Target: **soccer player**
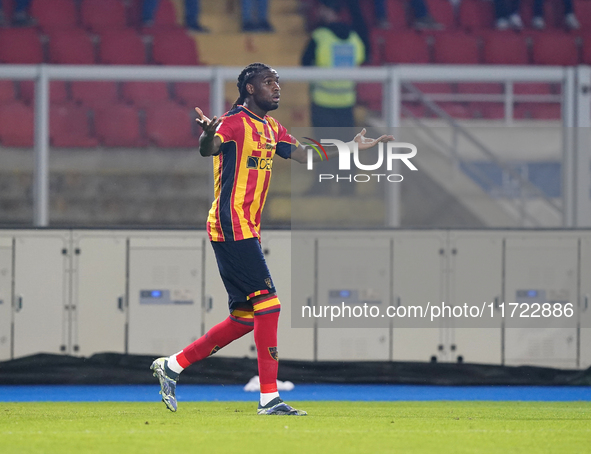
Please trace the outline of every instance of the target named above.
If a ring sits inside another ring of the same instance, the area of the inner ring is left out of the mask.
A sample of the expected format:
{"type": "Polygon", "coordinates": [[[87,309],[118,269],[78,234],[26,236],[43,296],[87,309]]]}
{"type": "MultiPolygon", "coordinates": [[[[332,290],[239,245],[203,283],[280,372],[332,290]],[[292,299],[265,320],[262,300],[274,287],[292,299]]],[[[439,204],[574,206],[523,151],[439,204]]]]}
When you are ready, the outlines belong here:
{"type": "MultiPolygon", "coordinates": [[[[209,119],[197,108],[197,121],[203,129],[199,149],[202,156],[213,156],[215,187],[215,199],[210,210],[207,222],[207,230],[216,258],[220,274],[229,295],[229,317],[209,330],[205,335],[174,355],[156,359],[151,367],[161,386],[162,400],[170,411],[177,411],[176,385],[179,375],[186,367],[211,355],[231,342],[254,330],[260,383],[260,398],[257,413],[261,415],[306,415],[305,411],[295,409],[282,401],[277,390],[278,353],[277,348],[277,332],[280,303],[260,245],[260,218],[269,187],[274,154],[286,159],[290,158],[302,163],[307,162],[307,152],[268,112],[278,108],[280,99],[279,77],[276,71],[263,63],[254,63],[245,67],[238,77],[239,96],[231,110],[222,117],[209,119]]],[[[360,149],[371,148],[380,141],[394,140],[392,136],[383,136],[378,139],[366,139],[364,130],[354,139],[360,149]]]]}

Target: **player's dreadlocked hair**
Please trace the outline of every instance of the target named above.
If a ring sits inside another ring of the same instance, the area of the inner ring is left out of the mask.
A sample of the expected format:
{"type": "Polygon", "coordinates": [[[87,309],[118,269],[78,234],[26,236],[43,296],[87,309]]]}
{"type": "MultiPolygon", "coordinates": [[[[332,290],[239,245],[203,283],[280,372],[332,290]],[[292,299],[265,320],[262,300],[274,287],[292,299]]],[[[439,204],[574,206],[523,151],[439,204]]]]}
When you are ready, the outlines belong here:
{"type": "Polygon", "coordinates": [[[243,104],[245,100],[249,95],[246,89],[246,85],[251,79],[265,70],[269,70],[272,68],[266,64],[260,63],[252,63],[244,68],[240,74],[238,78],[237,86],[239,91],[239,96],[233,105],[232,109],[236,108],[239,105],[243,104]]]}

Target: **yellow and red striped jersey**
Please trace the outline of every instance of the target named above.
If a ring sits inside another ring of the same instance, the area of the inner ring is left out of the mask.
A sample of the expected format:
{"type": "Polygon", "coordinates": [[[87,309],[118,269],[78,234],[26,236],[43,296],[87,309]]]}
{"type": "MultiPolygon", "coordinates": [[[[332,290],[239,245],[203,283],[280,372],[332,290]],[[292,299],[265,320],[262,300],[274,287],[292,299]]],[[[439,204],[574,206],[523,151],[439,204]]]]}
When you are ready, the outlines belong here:
{"type": "Polygon", "coordinates": [[[260,221],[271,178],[273,158],[276,154],[286,159],[290,157],[293,146],[297,142],[282,125],[267,114],[263,119],[242,106],[238,106],[224,115],[216,134],[223,141],[219,151],[214,157],[214,201],[210,210],[207,222],[207,230],[211,241],[236,241],[255,237],[260,239],[260,221]]]}

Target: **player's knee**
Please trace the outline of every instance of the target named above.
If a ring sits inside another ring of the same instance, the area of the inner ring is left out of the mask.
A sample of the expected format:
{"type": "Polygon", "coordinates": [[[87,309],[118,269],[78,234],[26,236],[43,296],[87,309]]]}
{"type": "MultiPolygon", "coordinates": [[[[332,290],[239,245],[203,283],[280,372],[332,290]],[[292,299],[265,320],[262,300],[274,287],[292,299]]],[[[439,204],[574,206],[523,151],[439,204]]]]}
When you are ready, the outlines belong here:
{"type": "Polygon", "coordinates": [[[275,293],[271,294],[263,295],[251,299],[253,307],[254,315],[262,315],[275,312],[279,312],[281,304],[276,294],[275,293]]]}
{"type": "Polygon", "coordinates": [[[231,312],[230,317],[234,321],[239,323],[243,326],[246,331],[252,330],[254,327],[254,311],[250,309],[236,309],[231,312]]]}

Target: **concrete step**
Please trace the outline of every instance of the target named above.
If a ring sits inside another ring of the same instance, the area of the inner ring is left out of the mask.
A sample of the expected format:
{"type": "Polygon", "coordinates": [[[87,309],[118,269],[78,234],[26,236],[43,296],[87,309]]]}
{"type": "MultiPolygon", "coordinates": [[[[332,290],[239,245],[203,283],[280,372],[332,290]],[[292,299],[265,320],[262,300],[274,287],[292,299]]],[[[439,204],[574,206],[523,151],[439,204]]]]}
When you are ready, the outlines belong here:
{"type": "MultiPolygon", "coordinates": [[[[228,15],[216,13],[208,13],[206,14],[201,14],[200,23],[205,27],[210,29],[211,33],[217,34],[240,33],[242,23],[240,14],[234,14],[228,15]]],[[[270,16],[269,20],[275,31],[274,36],[297,33],[305,33],[305,19],[301,15],[294,13],[286,13],[284,14],[275,14],[270,16]]],[[[250,33],[254,35],[259,33],[250,33]]]]}
{"type": "MultiPolygon", "coordinates": [[[[241,4],[240,0],[202,0],[200,4],[201,14],[222,14],[229,15],[233,14],[237,16],[241,16],[241,4]]],[[[299,0],[269,0],[268,5],[268,10],[269,16],[279,13],[298,13],[300,10],[300,5],[299,0]]],[[[172,0],[177,8],[179,10],[184,11],[184,0],[172,0]]]]}
{"type": "Polygon", "coordinates": [[[261,61],[274,66],[299,66],[302,53],[307,42],[307,38],[305,34],[291,36],[281,39],[275,34],[247,34],[237,33],[227,34],[222,38],[216,34],[194,34],[199,51],[200,59],[204,64],[215,65],[245,66],[256,61],[261,61]]]}

